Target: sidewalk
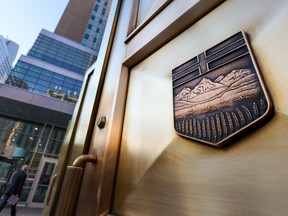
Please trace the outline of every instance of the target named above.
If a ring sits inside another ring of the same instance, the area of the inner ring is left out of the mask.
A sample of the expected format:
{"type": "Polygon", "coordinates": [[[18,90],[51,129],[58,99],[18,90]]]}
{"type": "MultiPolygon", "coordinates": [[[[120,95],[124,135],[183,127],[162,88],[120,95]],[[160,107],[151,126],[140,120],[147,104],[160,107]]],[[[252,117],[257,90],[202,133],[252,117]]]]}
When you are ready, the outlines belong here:
{"type": "MultiPolygon", "coordinates": [[[[42,214],[42,208],[32,208],[17,206],[17,210],[16,215],[19,216],[41,216],[42,214]]],[[[10,216],[10,207],[8,204],[2,211],[0,214],[0,216],[10,216]]]]}

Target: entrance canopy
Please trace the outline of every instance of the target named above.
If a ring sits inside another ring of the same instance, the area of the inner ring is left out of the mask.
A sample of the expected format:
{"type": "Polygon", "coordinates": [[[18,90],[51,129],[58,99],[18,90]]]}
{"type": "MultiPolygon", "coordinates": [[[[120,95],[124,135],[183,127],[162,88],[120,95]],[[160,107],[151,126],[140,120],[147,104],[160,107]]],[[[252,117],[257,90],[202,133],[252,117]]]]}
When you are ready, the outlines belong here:
{"type": "Polygon", "coordinates": [[[45,96],[37,94],[21,89],[17,88],[8,85],[0,84],[0,114],[4,115],[13,116],[13,117],[42,122],[45,122],[62,126],[67,127],[69,121],[70,121],[75,105],[71,103],[59,100],[45,96]]]}

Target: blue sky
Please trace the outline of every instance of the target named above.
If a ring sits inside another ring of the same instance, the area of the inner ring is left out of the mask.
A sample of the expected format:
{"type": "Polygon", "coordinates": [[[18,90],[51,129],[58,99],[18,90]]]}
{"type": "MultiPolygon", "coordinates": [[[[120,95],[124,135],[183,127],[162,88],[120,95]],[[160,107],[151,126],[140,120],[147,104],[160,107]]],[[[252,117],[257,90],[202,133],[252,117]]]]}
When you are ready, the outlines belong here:
{"type": "Polygon", "coordinates": [[[49,31],[54,32],[57,24],[69,1],[70,0],[0,0],[0,34],[9,39],[14,41],[19,44],[18,54],[14,62],[14,64],[16,63],[21,54],[26,55],[28,51],[32,46],[37,37],[42,29],[45,29],[49,31]]]}

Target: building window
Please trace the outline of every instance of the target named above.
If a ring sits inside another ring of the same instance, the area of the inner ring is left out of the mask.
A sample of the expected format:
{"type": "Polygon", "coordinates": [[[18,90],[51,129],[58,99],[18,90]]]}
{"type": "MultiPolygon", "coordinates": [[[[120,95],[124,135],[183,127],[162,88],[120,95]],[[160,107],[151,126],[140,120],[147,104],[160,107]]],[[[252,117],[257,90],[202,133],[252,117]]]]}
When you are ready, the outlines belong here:
{"type": "Polygon", "coordinates": [[[88,39],[89,37],[88,33],[87,35],[86,33],[84,36],[85,39],[88,39]]]}
{"type": "Polygon", "coordinates": [[[97,11],[99,7],[99,5],[97,3],[94,8],[94,11],[97,11]]]}
{"type": "Polygon", "coordinates": [[[106,11],[106,8],[103,8],[102,13],[100,14],[105,15],[106,11]]]}

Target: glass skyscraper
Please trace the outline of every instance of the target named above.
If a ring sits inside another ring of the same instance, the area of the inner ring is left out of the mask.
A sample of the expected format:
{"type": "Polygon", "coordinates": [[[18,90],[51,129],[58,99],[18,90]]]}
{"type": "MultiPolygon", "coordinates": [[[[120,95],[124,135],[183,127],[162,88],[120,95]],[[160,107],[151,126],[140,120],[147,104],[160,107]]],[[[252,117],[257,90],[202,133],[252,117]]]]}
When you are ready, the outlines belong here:
{"type": "Polygon", "coordinates": [[[77,101],[84,76],[87,69],[94,63],[97,58],[104,32],[112,0],[85,0],[80,2],[76,0],[70,0],[56,28],[54,34],[46,30],[42,30],[39,35],[33,46],[25,57],[21,57],[15,66],[6,82],[6,84],[44,95],[60,99],[60,100],[75,103],[77,101]]]}
{"type": "Polygon", "coordinates": [[[16,57],[19,47],[20,46],[16,43],[0,35],[0,83],[4,83],[10,73],[12,68],[12,64],[16,57]]]}
{"type": "Polygon", "coordinates": [[[24,163],[31,165],[20,201],[29,207],[42,207],[49,187],[65,135],[66,128],[72,115],[75,104],[77,102],[86,70],[96,61],[109,12],[112,0],[70,0],[56,28],[53,33],[43,29],[39,34],[34,44],[27,54],[20,57],[5,83],[0,86],[0,148],[1,152],[0,161],[0,176],[2,176],[0,188],[7,183],[13,171],[19,169],[24,163]]]}
{"type": "Polygon", "coordinates": [[[27,56],[21,56],[6,82],[6,84],[25,89],[32,92],[56,98],[73,103],[77,102],[83,79],[86,70],[96,59],[96,51],[68,39],[45,30],[42,30],[39,35],[33,46],[28,52],[27,56]]]}

